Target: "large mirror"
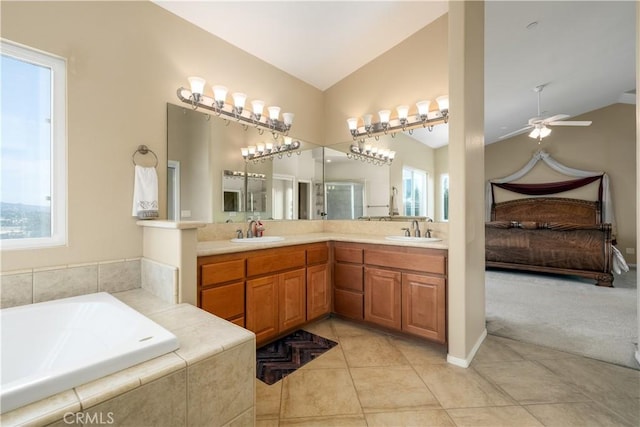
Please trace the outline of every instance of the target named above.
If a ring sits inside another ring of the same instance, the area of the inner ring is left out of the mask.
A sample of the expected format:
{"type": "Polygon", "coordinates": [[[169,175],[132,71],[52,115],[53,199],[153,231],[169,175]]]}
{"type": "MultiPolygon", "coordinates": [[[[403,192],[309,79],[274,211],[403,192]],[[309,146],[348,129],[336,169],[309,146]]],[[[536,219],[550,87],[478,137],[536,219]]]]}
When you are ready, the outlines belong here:
{"type": "Polygon", "coordinates": [[[168,220],[194,220],[208,222],[236,222],[251,219],[321,219],[324,208],[323,185],[323,152],[321,147],[301,141],[299,149],[273,158],[246,162],[241,155],[241,148],[275,141],[271,133],[265,132],[261,135],[254,129],[244,129],[241,124],[224,120],[208,114],[168,103],[167,109],[168,125],[168,220]]]}
{"type": "Polygon", "coordinates": [[[349,141],[325,147],[325,176],[327,219],[392,220],[405,220],[415,218],[448,221],[448,145],[443,145],[434,148],[404,133],[392,135],[381,135],[378,140],[370,138],[363,142],[349,141]],[[353,144],[361,151],[366,148],[377,150],[387,149],[395,152],[395,157],[390,164],[379,164],[361,159],[354,159],[351,148],[353,144]],[[348,152],[352,158],[347,157],[348,152]]]}

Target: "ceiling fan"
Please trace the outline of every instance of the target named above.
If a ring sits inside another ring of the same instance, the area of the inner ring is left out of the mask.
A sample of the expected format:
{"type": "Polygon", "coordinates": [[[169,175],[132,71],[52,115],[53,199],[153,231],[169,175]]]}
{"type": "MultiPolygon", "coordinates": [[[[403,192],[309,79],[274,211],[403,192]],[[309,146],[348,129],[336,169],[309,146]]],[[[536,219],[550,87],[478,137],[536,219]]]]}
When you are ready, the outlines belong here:
{"type": "Polygon", "coordinates": [[[592,121],[566,121],[565,119],[571,117],[566,114],[559,114],[546,118],[541,117],[540,104],[540,94],[546,85],[538,85],[533,90],[537,93],[538,101],[538,108],[537,110],[538,116],[528,120],[528,125],[522,128],[499,137],[499,139],[502,139],[519,134],[527,130],[531,129],[533,130],[529,133],[529,137],[536,139],[540,142],[544,138],[550,134],[551,130],[546,126],[588,126],[592,124],[592,121]]]}

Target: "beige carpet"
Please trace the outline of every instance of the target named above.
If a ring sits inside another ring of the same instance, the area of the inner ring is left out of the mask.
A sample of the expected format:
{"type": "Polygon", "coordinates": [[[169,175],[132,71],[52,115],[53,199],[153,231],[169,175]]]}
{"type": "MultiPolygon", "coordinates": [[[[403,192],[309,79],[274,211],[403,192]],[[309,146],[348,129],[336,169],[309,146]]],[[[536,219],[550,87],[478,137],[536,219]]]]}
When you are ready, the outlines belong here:
{"type": "Polygon", "coordinates": [[[637,271],[633,268],[627,273],[615,276],[613,289],[594,286],[591,280],[575,277],[497,270],[487,270],[486,275],[486,316],[488,333],[548,347],[633,368],[640,369],[634,356],[638,335],[637,304],[637,271]]]}

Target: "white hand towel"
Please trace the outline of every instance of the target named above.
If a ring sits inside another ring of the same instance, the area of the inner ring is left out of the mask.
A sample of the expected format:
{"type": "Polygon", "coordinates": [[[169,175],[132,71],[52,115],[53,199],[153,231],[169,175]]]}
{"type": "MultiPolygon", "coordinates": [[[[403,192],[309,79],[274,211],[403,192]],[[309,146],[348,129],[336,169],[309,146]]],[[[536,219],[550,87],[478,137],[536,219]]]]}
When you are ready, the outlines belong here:
{"type": "Polygon", "coordinates": [[[613,256],[613,262],[612,269],[616,274],[620,274],[628,272],[629,268],[621,252],[614,246],[612,246],[613,256]]]}
{"type": "Polygon", "coordinates": [[[158,181],[155,167],[144,167],[137,165],[135,167],[135,176],[132,215],[142,219],[158,218],[158,181]]]}

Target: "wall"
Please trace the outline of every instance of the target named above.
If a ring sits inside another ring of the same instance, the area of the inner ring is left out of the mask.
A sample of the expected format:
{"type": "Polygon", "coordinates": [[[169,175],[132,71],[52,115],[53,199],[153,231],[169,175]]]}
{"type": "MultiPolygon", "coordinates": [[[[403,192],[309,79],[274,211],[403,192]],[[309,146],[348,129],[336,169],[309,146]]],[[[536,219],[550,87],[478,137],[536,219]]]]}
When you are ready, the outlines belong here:
{"type": "MultiPolygon", "coordinates": [[[[570,167],[584,170],[605,171],[610,177],[610,185],[616,218],[618,246],[628,263],[637,263],[637,255],[626,253],[626,248],[637,248],[635,219],[636,215],[637,189],[635,181],[636,171],[636,142],[635,105],[623,104],[612,105],[572,118],[576,120],[592,120],[592,125],[588,127],[553,127],[551,135],[539,144],[525,133],[509,139],[485,146],[485,179],[490,179],[506,176],[518,170],[528,162],[536,151],[542,149],[548,152],[556,160],[570,167]]],[[[541,165],[537,165],[535,170],[537,182],[563,180],[569,179],[541,165]]]]}
{"type": "MultiPolygon", "coordinates": [[[[142,253],[142,232],[131,216],[133,173],[131,155],[139,144],[147,144],[158,156],[160,165],[166,164],[166,102],[178,104],[176,88],[188,85],[187,76],[200,75],[211,83],[225,84],[231,91],[241,90],[253,98],[260,98],[297,114],[291,135],[307,141],[321,143],[324,139],[323,121],[316,119],[324,113],[322,92],[209,34],[149,2],[18,2],[4,1],[0,3],[2,37],[67,58],[68,64],[68,204],[69,246],[50,249],[2,252],[2,271],[46,266],[140,257],[142,253]]],[[[166,217],[166,171],[159,168],[161,218],[166,217]]]]}

